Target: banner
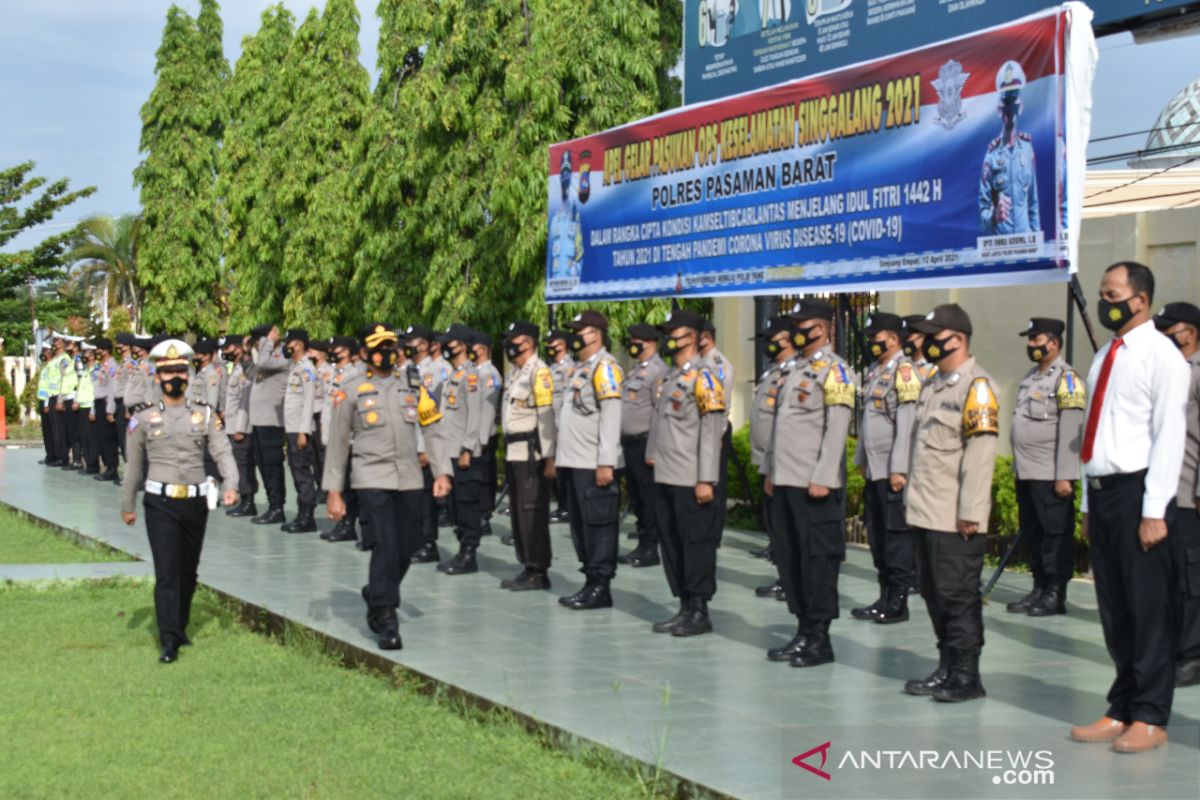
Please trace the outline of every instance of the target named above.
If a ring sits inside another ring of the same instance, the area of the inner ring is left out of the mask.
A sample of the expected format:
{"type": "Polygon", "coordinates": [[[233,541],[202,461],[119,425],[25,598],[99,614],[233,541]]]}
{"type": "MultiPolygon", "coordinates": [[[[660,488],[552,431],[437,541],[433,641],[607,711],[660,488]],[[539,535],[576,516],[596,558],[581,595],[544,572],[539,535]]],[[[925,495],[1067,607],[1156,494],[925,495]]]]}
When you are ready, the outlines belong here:
{"type": "Polygon", "coordinates": [[[1090,112],[1090,82],[1096,55],[1086,6],[1074,3],[967,37],[712,103],[692,106],[549,148],[547,301],[977,286],[1066,280],[1074,267],[1072,232],[1077,230],[1090,112]]]}
{"type": "MultiPolygon", "coordinates": [[[[685,104],[714,100],[907,50],[1005,23],[1046,9],[1048,0],[685,0],[683,31],[683,99],[685,104]]],[[[1197,12],[1197,0],[1089,0],[1096,27],[1106,33],[1137,27],[1151,20],[1178,20],[1183,11],[1197,12]]]]}

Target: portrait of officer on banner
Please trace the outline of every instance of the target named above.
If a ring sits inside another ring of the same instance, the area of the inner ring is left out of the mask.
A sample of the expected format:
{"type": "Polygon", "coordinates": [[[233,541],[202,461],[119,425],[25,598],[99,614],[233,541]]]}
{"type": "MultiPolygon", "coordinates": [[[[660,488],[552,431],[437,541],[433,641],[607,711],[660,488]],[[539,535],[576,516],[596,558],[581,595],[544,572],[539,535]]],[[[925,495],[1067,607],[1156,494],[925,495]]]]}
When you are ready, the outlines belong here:
{"type": "MultiPolygon", "coordinates": [[[[571,200],[571,190],[573,173],[571,152],[567,150],[563,152],[560,164],[560,177],[561,201],[551,220],[550,243],[552,254],[549,278],[556,279],[579,278],[581,261],[583,256],[583,239],[578,206],[571,200]]],[[[587,182],[590,188],[590,179],[581,175],[581,186],[587,182]]]]}
{"type": "Polygon", "coordinates": [[[701,47],[710,46],[720,47],[725,45],[733,29],[738,10],[738,0],[700,0],[698,27],[698,41],[701,47]]]}
{"type": "Polygon", "coordinates": [[[979,194],[980,223],[982,231],[987,235],[1040,232],[1038,199],[1034,153],[1031,137],[1016,127],[1021,109],[1021,93],[1026,84],[1026,77],[1019,62],[1009,60],[1002,65],[996,76],[996,89],[999,96],[998,112],[1002,122],[1001,135],[990,142],[983,163],[979,194]]]}

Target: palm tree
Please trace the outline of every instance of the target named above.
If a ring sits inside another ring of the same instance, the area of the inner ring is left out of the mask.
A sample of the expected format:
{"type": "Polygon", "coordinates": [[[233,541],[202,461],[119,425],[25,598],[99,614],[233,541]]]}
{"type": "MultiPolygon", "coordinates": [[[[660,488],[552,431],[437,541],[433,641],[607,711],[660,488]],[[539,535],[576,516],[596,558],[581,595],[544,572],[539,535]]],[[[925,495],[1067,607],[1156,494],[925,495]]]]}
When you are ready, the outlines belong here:
{"type": "Polygon", "coordinates": [[[91,217],[81,222],[67,258],[76,265],[71,280],[87,287],[101,287],[105,289],[109,308],[122,305],[129,309],[134,330],[139,330],[140,313],[143,294],[137,275],[137,252],[143,222],[140,214],[126,214],[117,218],[101,215],[91,217]]]}

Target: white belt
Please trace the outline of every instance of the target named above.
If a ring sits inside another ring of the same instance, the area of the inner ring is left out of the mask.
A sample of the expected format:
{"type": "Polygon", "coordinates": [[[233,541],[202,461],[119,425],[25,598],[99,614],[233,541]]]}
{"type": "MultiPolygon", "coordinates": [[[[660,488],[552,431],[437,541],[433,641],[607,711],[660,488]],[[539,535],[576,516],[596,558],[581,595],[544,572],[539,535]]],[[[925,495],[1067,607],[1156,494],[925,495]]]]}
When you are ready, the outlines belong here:
{"type": "Polygon", "coordinates": [[[161,495],[173,499],[186,499],[200,497],[206,492],[207,488],[205,484],[195,485],[165,484],[151,480],[146,480],[144,488],[148,494],[161,495]]]}

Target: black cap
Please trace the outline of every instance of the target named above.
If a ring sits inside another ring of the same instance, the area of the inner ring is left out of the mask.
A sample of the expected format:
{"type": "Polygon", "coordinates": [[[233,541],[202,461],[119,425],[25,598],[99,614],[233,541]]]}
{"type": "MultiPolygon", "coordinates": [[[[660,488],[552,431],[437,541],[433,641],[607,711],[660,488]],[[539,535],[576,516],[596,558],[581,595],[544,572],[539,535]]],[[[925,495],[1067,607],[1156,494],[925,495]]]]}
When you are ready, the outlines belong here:
{"type": "Polygon", "coordinates": [[[628,326],[627,331],[628,338],[644,341],[657,341],[659,337],[659,330],[653,325],[645,323],[636,323],[628,326]]]}
{"type": "Polygon", "coordinates": [[[132,346],[148,351],[153,348],[153,346],[159,342],[159,336],[151,336],[149,337],[137,337],[134,341],[132,346]]]}
{"type": "Polygon", "coordinates": [[[327,339],[317,339],[315,340],[311,340],[307,345],[308,349],[324,353],[329,353],[329,343],[327,339]]]}
{"type": "Polygon", "coordinates": [[[902,331],[904,324],[903,318],[896,314],[885,312],[873,312],[868,317],[863,331],[868,335],[872,335],[884,331],[894,332],[898,334],[902,331]]]}
{"type": "Polygon", "coordinates": [[[359,341],[352,337],[346,336],[336,335],[329,338],[329,348],[343,348],[352,351],[356,350],[359,346],[359,341]]]}
{"type": "Polygon", "coordinates": [[[243,346],[244,341],[246,337],[244,334],[231,333],[227,333],[218,340],[219,346],[223,349],[227,347],[234,346],[239,347],[243,346]]]}
{"type": "Polygon", "coordinates": [[[1061,339],[1065,331],[1065,324],[1063,321],[1051,318],[1030,318],[1027,327],[1023,331],[1019,332],[1018,336],[1023,337],[1031,337],[1046,333],[1051,334],[1061,339]]]}
{"type": "Polygon", "coordinates": [[[716,332],[715,326],[711,319],[705,318],[702,324],[701,332],[709,333],[715,336],[716,332]]]}
{"type": "Polygon", "coordinates": [[[275,325],[268,323],[259,325],[251,328],[249,336],[256,339],[266,336],[275,325]]]}
{"type": "Polygon", "coordinates": [[[530,337],[536,341],[538,339],[540,331],[537,325],[531,322],[525,321],[515,321],[508,327],[503,338],[507,341],[517,337],[524,336],[530,337]]]}
{"type": "Polygon", "coordinates": [[[193,346],[193,350],[196,355],[209,355],[215,352],[217,348],[217,344],[215,340],[207,338],[197,340],[193,346]]]}
{"type": "Polygon", "coordinates": [[[760,331],[751,340],[755,338],[762,338],[768,340],[780,333],[786,332],[791,329],[791,323],[787,316],[777,316],[768,320],[760,331]]]}
{"type": "Polygon", "coordinates": [[[689,328],[699,333],[704,329],[705,319],[700,315],[685,309],[673,309],[662,323],[657,326],[659,330],[665,333],[684,327],[689,328]]]}
{"type": "Polygon", "coordinates": [[[1190,303],[1184,302],[1172,302],[1164,305],[1153,318],[1155,324],[1158,330],[1165,330],[1178,323],[1190,324],[1200,330],[1200,308],[1190,303]]]}
{"type": "Polygon", "coordinates": [[[934,334],[946,329],[966,334],[970,336],[973,332],[970,319],[966,312],[956,303],[938,305],[920,320],[915,322],[911,325],[912,329],[924,334],[934,334]]]}
{"type": "Polygon", "coordinates": [[[492,347],[492,338],[490,334],[484,331],[474,330],[470,344],[475,345],[481,345],[490,348],[492,347]]]}
{"type": "Polygon", "coordinates": [[[127,346],[132,346],[136,344],[138,337],[131,332],[123,332],[116,334],[115,339],[117,343],[127,346]]]}
{"type": "Polygon", "coordinates": [[[444,345],[451,341],[460,341],[468,344],[474,341],[475,332],[466,325],[459,323],[455,323],[450,325],[444,333],[438,335],[435,340],[444,345]]]}
{"type": "Polygon", "coordinates": [[[414,339],[422,339],[428,342],[436,339],[437,335],[430,329],[422,325],[410,325],[404,332],[404,338],[410,341],[414,339]]]}
{"type": "Polygon", "coordinates": [[[924,315],[907,315],[903,317],[902,333],[905,337],[915,333],[919,333],[913,326],[924,319],[924,315]]]}
{"type": "Polygon", "coordinates": [[[823,300],[812,298],[804,298],[797,302],[786,315],[794,322],[817,319],[828,321],[833,321],[835,310],[833,305],[823,300]]]}
{"type": "Polygon", "coordinates": [[[609,323],[606,317],[602,314],[593,310],[585,310],[577,315],[565,325],[569,330],[577,331],[586,327],[593,327],[607,333],[609,323]]]}
{"type": "Polygon", "coordinates": [[[552,329],[546,332],[544,340],[546,344],[556,341],[566,341],[570,338],[571,334],[569,331],[558,329],[552,329]]]}
{"type": "Polygon", "coordinates": [[[100,349],[111,351],[113,347],[112,341],[107,338],[100,337],[91,341],[91,346],[100,349]]]}
{"type": "Polygon", "coordinates": [[[293,328],[286,331],[284,338],[285,343],[296,342],[300,342],[307,347],[309,340],[309,336],[307,330],[300,328],[293,328]]]}

